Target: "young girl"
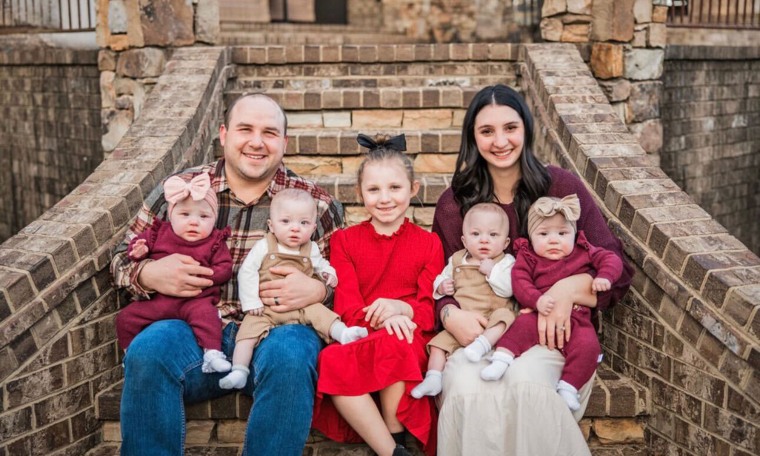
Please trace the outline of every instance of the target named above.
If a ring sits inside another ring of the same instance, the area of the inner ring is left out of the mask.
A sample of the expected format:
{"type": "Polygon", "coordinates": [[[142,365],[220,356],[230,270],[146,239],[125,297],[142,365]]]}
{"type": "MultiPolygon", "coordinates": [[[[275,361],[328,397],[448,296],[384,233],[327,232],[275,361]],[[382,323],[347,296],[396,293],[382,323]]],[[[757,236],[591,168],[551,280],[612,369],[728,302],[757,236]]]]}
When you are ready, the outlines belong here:
{"type": "Polygon", "coordinates": [[[370,336],[347,345],[333,344],[324,349],[319,356],[317,394],[313,426],[331,439],[346,442],[365,441],[380,456],[401,456],[409,454],[404,445],[406,429],[422,443],[427,454],[435,454],[436,411],[432,399],[414,400],[409,393],[421,381],[426,362],[425,344],[431,339],[434,323],[432,291],[434,278],[444,264],[441,243],[436,236],[416,226],[405,217],[411,199],[418,192],[419,184],[414,178],[411,162],[401,151],[405,150],[404,135],[377,143],[365,135],[359,135],[358,142],[369,149],[369,154],[358,170],[358,184],[361,200],[372,218],[360,224],[336,233],[331,240],[331,261],[340,280],[335,292],[334,309],[347,325],[360,325],[369,328],[370,336]]]}
{"type": "Polygon", "coordinates": [[[195,259],[200,265],[214,270],[214,275],[209,278],[215,283],[193,298],[181,298],[168,296],[157,293],[149,301],[135,301],[120,311],[116,319],[117,338],[121,347],[126,350],[133,339],[144,328],[157,320],[176,319],[184,320],[190,325],[199,344],[204,350],[203,372],[228,372],[232,366],[221,351],[222,326],[216,305],[220,298],[220,286],[232,277],[232,258],[225,241],[230,233],[229,227],[222,230],[213,228],[217,217],[218,204],[215,192],[211,189],[209,174],[204,173],[192,178],[188,175],[176,175],[168,178],[164,184],[165,199],[168,203],[167,216],[169,223],[155,219],[151,227],[132,240],[128,248],[128,257],[136,262],[145,258],[157,260],[175,253],[185,254],[195,259]]]}
{"type": "MultiPolygon", "coordinates": [[[[583,231],[577,231],[576,224],[581,212],[580,202],[576,194],[572,194],[563,198],[541,197],[531,206],[528,215],[528,232],[530,243],[524,237],[515,241],[514,248],[517,253],[517,259],[511,275],[515,296],[523,307],[532,309],[545,316],[553,310],[556,301],[546,291],[559,280],[572,275],[597,271],[590,288],[594,293],[608,291],[621,276],[623,269],[622,260],[614,253],[605,249],[595,247],[588,242],[583,231]]],[[[572,332],[572,337],[565,344],[562,350],[566,361],[556,389],[572,411],[580,409],[578,390],[594,375],[601,350],[591,319],[591,313],[588,307],[575,305],[571,313],[571,326],[558,328],[562,332],[572,332]]],[[[491,364],[481,371],[481,376],[484,380],[493,381],[500,379],[517,356],[539,343],[537,328],[537,312],[521,314],[512,327],[499,339],[491,364]]]]}

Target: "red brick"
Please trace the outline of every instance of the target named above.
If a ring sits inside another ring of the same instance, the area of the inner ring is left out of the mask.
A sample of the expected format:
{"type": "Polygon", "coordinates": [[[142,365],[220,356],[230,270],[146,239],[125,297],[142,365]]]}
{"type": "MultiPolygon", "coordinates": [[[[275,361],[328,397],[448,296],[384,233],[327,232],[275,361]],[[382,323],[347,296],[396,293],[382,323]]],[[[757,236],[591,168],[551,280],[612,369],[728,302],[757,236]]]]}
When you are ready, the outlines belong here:
{"type": "Polygon", "coordinates": [[[679,238],[670,240],[665,250],[663,259],[666,264],[676,272],[680,272],[684,266],[689,255],[696,253],[713,252],[744,249],[744,245],[733,236],[726,234],[717,234],[719,235],[698,236],[679,238]]]}
{"type": "Polygon", "coordinates": [[[726,233],[726,229],[714,220],[710,219],[708,220],[686,221],[682,221],[670,223],[663,223],[654,225],[648,244],[659,256],[662,256],[668,243],[671,238],[684,237],[696,235],[705,235],[726,233]]]}
{"type": "Polygon", "coordinates": [[[729,288],[741,286],[748,284],[760,283],[760,267],[744,267],[729,270],[715,271],[711,271],[706,280],[701,290],[705,298],[715,303],[723,303],[729,288]]]}
{"type": "MultiPolygon", "coordinates": [[[[726,269],[737,267],[743,267],[760,266],[760,262],[756,255],[746,250],[737,252],[721,252],[694,254],[689,257],[686,263],[683,273],[684,280],[691,286],[696,289],[701,288],[704,278],[711,270],[726,269]]],[[[722,301],[714,303],[720,307],[724,304],[722,301]]]]}

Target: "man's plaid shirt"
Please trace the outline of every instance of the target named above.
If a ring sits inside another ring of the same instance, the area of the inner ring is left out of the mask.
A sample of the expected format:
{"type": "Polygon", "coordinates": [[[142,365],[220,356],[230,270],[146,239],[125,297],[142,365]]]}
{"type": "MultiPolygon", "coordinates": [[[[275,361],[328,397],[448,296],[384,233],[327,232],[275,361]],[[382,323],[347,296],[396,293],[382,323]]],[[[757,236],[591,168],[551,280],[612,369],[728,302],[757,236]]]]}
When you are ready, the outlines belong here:
{"type": "MultiPolygon", "coordinates": [[[[224,169],[224,159],[210,164],[184,171],[194,175],[206,172],[211,175],[211,187],[216,190],[219,206],[216,228],[222,229],[228,225],[231,229],[231,234],[227,241],[233,260],[233,278],[221,290],[221,299],[218,305],[222,319],[226,321],[242,319],[241,306],[238,297],[237,276],[238,270],[253,244],[266,234],[270,203],[273,195],[284,188],[298,188],[310,192],[318,206],[317,229],[312,238],[317,243],[324,257],[329,259],[329,240],[332,234],[343,225],[343,209],[340,203],[332,198],[328,193],[311,182],[300,177],[281,165],[264,195],[248,205],[236,198],[229,188],[224,169]]],[[[155,217],[165,221],[167,207],[162,186],[157,186],[146,199],[142,208],[128,230],[125,239],[115,250],[111,265],[111,269],[116,287],[125,289],[138,299],[150,299],[150,294],[140,287],[136,278],[147,259],[136,263],[127,257],[126,250],[131,239],[149,227],[155,217]]]]}

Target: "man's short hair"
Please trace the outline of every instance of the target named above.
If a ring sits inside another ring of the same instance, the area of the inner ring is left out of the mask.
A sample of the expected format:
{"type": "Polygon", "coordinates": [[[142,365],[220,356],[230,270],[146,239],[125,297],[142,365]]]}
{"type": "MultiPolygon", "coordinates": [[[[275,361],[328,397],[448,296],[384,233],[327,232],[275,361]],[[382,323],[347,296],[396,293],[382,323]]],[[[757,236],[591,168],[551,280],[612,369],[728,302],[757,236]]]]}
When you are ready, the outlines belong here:
{"type": "Polygon", "coordinates": [[[283,135],[287,135],[287,117],[282,107],[274,100],[270,97],[262,93],[243,93],[243,94],[234,99],[225,110],[224,115],[224,127],[229,128],[230,126],[231,114],[235,107],[238,102],[245,98],[259,98],[266,99],[270,101],[277,106],[281,113],[283,120],[283,135]]]}

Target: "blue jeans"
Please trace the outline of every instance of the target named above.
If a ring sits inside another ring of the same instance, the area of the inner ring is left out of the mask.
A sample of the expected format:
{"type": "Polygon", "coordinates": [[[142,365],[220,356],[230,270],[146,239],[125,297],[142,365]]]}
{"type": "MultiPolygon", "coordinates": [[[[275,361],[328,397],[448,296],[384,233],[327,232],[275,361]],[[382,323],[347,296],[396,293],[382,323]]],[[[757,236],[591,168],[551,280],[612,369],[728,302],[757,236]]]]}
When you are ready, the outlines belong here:
{"type": "MultiPolygon", "coordinates": [[[[183,455],[185,435],[185,402],[192,403],[222,396],[231,392],[219,387],[218,382],[225,374],[204,374],[201,370],[203,352],[186,322],[178,320],[163,320],[151,324],[134,339],[125,356],[125,378],[121,402],[122,456],[163,455],[183,455]]],[[[274,328],[255,350],[251,366],[251,374],[244,390],[253,397],[254,403],[248,420],[243,454],[250,456],[274,454],[300,456],[309,433],[315,392],[317,355],[323,344],[312,327],[300,325],[287,325],[274,328]]],[[[223,333],[222,350],[231,358],[238,326],[229,323],[223,333]]]]}

